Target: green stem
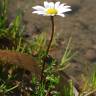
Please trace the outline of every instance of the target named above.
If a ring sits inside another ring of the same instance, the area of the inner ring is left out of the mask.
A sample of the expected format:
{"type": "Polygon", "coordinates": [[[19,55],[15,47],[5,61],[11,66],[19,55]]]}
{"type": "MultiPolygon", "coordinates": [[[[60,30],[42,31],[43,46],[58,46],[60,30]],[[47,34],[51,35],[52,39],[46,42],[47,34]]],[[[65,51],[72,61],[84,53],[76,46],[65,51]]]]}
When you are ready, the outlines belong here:
{"type": "MultiPolygon", "coordinates": [[[[44,58],[46,58],[49,52],[49,50],[51,46],[54,35],[54,16],[51,16],[52,31],[51,38],[48,45],[46,52],[46,54],[44,58]]],[[[45,60],[43,60],[43,62],[41,74],[41,83],[43,81],[43,77],[45,66],[45,60]]]]}
{"type": "Polygon", "coordinates": [[[11,88],[6,90],[6,93],[13,90],[19,86],[19,84],[17,84],[17,85],[11,88]]]}

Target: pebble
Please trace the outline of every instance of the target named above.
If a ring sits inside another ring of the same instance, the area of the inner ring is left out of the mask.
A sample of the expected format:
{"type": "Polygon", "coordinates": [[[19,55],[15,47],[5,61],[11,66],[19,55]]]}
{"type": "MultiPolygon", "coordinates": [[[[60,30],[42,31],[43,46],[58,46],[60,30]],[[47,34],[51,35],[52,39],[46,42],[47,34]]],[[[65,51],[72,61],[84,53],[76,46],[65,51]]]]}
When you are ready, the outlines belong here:
{"type": "Polygon", "coordinates": [[[84,55],[87,60],[92,61],[96,61],[96,50],[94,49],[88,49],[85,53],[85,55],[84,55]]]}

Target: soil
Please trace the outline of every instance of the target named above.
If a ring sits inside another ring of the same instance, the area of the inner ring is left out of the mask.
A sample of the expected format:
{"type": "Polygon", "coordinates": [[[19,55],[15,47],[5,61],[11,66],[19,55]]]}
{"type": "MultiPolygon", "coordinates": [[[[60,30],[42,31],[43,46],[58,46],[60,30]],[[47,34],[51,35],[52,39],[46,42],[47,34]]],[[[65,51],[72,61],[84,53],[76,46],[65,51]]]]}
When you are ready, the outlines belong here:
{"type": "MultiPolygon", "coordinates": [[[[96,0],[61,0],[63,3],[63,1],[67,3],[68,5],[72,6],[72,12],[68,13],[66,13],[66,17],[64,18],[57,16],[55,18],[55,32],[57,44],[56,51],[54,48],[53,52],[51,52],[52,55],[59,60],[63,56],[64,52],[65,47],[66,48],[69,38],[72,37],[71,48],[74,51],[72,52],[77,52],[77,54],[71,61],[71,66],[66,70],[67,74],[72,75],[75,77],[80,78],[80,76],[83,72],[85,75],[89,75],[90,72],[95,68],[96,62],[96,17],[96,0]]],[[[9,4],[8,9],[9,7],[9,13],[8,15],[10,19],[8,20],[10,21],[14,18],[18,12],[21,12],[23,17],[23,21],[26,27],[25,35],[26,34],[28,34],[30,39],[34,38],[34,36],[44,32],[48,33],[48,37],[50,34],[50,18],[48,17],[39,16],[35,14],[32,14],[32,6],[40,4],[42,5],[43,4],[43,0],[9,0],[9,4]]]]}

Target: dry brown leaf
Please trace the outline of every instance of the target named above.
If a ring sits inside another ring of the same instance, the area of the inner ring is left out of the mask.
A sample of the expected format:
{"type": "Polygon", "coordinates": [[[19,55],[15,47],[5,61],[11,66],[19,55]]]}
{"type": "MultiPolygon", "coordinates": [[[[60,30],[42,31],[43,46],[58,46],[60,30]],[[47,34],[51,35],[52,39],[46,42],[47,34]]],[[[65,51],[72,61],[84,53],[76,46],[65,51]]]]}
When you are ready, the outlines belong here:
{"type": "Polygon", "coordinates": [[[5,50],[0,50],[0,60],[6,62],[6,64],[15,64],[21,67],[22,67],[27,70],[33,73],[34,74],[38,75],[38,77],[40,73],[40,69],[37,62],[35,61],[31,55],[21,53],[13,51],[5,50]]]}

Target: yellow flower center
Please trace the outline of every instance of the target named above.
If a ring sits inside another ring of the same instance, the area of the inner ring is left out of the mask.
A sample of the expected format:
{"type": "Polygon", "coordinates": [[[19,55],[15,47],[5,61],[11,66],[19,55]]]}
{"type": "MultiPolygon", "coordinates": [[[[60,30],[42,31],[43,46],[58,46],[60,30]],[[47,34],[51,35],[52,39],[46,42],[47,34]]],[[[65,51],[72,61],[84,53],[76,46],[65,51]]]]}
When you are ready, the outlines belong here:
{"type": "Polygon", "coordinates": [[[49,14],[57,14],[57,10],[54,8],[50,8],[48,9],[47,9],[46,13],[49,14]]]}

